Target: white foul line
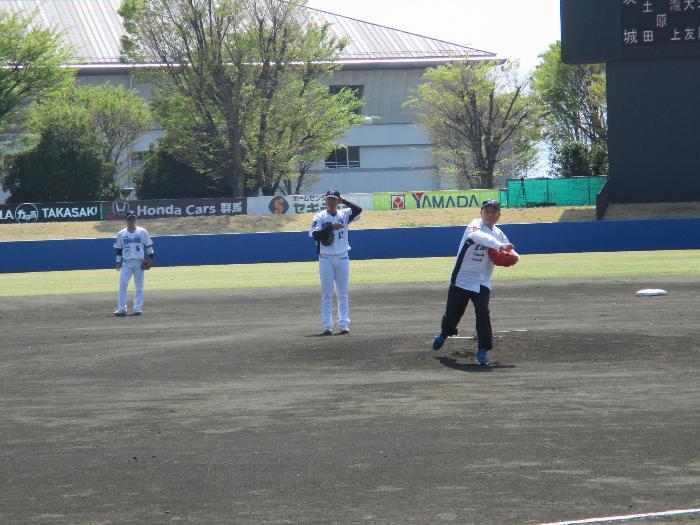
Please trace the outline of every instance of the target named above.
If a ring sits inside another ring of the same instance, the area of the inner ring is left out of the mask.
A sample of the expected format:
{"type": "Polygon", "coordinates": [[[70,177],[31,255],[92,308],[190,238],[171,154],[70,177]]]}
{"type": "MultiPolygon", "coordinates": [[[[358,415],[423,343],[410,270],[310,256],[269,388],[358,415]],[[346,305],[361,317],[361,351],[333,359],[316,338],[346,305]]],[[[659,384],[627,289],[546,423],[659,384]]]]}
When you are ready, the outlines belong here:
{"type": "Polygon", "coordinates": [[[602,517],[598,518],[586,519],[571,521],[565,521],[539,524],[542,525],[578,525],[598,523],[604,523],[619,522],[651,518],[657,518],[700,513],[700,508],[694,508],[696,509],[676,510],[659,512],[642,514],[636,514],[620,516],[602,517]]]}
{"type": "MultiPolygon", "coordinates": [[[[511,333],[525,333],[528,331],[524,329],[515,329],[513,330],[503,330],[495,331],[494,333],[500,334],[511,333]]],[[[452,339],[458,339],[474,340],[477,338],[474,336],[450,336],[447,338],[452,339]]]]}

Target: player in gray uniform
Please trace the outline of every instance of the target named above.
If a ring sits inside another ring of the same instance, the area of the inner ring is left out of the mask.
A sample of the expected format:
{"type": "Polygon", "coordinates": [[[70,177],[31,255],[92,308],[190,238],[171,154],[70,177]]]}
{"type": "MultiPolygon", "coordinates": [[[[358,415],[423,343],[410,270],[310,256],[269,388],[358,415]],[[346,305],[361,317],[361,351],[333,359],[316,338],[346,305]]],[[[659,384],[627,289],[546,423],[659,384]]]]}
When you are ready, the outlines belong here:
{"type": "Polygon", "coordinates": [[[114,244],[116,251],[116,270],[120,272],[118,299],[118,306],[113,315],[120,317],[126,316],[127,310],[127,289],[131,276],[134,275],[135,291],[133,306],[133,315],[141,315],[142,311],[144,295],[144,271],[150,269],[154,261],[154,255],[153,244],[146,229],[136,226],[136,215],[131,212],[126,216],[126,227],[117,233],[114,244]]]}
{"type": "Polygon", "coordinates": [[[333,293],[335,288],[338,306],[338,322],[341,334],[348,334],[350,325],[348,288],[349,280],[349,259],[348,252],[350,248],[348,241],[349,224],[358,219],[362,211],[360,207],[344,199],[337,190],[330,190],[325,193],[326,209],[314,215],[308,234],[317,242],[317,251],[319,255],[319,271],[322,290],[321,301],[321,307],[323,327],[323,335],[332,335],[333,319],[333,293]],[[343,204],[348,207],[339,211],[338,204],[343,204]]]}
{"type": "Polygon", "coordinates": [[[440,350],[448,336],[458,335],[457,327],[470,300],[472,301],[475,311],[478,346],[475,361],[477,365],[488,365],[487,352],[492,349],[492,332],[489,307],[490,293],[492,284],[491,279],[494,266],[488,255],[488,249],[515,250],[513,246],[502,231],[495,225],[500,217],[500,203],[496,200],[488,200],[483,203],[479,219],[473,220],[466,229],[461,242],[456,262],[452,273],[445,312],[441,324],[441,330],[434,339],[433,350],[440,350]]]}

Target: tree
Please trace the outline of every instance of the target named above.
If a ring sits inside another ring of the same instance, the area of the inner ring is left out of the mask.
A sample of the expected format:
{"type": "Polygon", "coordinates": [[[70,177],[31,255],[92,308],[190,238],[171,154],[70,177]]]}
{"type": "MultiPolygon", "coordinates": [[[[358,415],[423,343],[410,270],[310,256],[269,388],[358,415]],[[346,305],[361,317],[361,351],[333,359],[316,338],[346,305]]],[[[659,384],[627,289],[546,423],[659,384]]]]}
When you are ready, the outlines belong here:
{"type": "Polygon", "coordinates": [[[582,142],[570,141],[563,144],[553,151],[551,158],[551,174],[558,177],[578,177],[607,176],[608,172],[608,168],[607,149],[604,145],[598,144],[591,146],[582,142]]]}
{"type": "MultiPolygon", "coordinates": [[[[329,76],[337,67],[334,63],[347,42],[333,38],[328,27],[315,25],[303,5],[275,0],[124,0],[119,12],[124,19],[126,34],[122,39],[123,59],[164,65],[151,71],[148,79],[157,87],[155,107],[158,118],[167,129],[178,131],[180,147],[173,151],[178,155],[184,155],[198,169],[216,171],[228,180],[234,196],[272,192],[315,141],[321,146],[313,154],[320,156],[326,151],[327,142],[303,133],[302,115],[292,110],[297,97],[307,100],[318,96],[322,79],[329,76]],[[185,151],[187,143],[192,150],[185,151]]],[[[347,116],[335,125],[336,132],[341,135],[354,120],[347,116]]],[[[326,99],[342,103],[346,98],[331,96],[326,87],[326,99]]],[[[354,105],[345,106],[346,113],[352,113],[354,105]]]]}
{"type": "Polygon", "coordinates": [[[552,160],[552,171],[554,175],[567,178],[574,177],[587,177],[591,176],[590,150],[585,143],[572,141],[564,144],[556,152],[552,160]]]}
{"type": "Polygon", "coordinates": [[[128,90],[120,86],[108,85],[82,87],[76,90],[76,102],[87,109],[94,127],[98,130],[105,144],[105,160],[117,167],[117,172],[122,168],[122,155],[132,143],[151,128],[151,116],[149,106],[138,94],[135,90],[128,90]]]}
{"type": "Polygon", "coordinates": [[[49,30],[39,29],[33,26],[29,17],[0,10],[0,60],[3,66],[0,70],[0,134],[9,130],[16,131],[22,125],[29,109],[49,96],[73,82],[75,72],[62,66],[70,61],[71,50],[62,44],[60,36],[49,30]]]}
{"type": "Polygon", "coordinates": [[[151,114],[147,103],[139,97],[135,90],[127,90],[121,86],[107,85],[82,87],[69,87],[49,98],[47,102],[37,107],[32,116],[32,127],[39,132],[46,127],[63,118],[66,113],[90,123],[92,128],[103,144],[103,159],[114,166],[116,175],[122,174],[126,167],[122,154],[133,142],[151,128],[151,114]]]}
{"type": "Polygon", "coordinates": [[[96,135],[90,124],[79,111],[73,113],[65,112],[62,120],[48,121],[42,132],[38,143],[32,150],[10,157],[3,183],[3,188],[11,193],[10,202],[58,202],[104,200],[110,200],[119,196],[119,189],[114,181],[114,167],[104,160],[104,144],[96,135]]]}
{"type": "MultiPolygon", "coordinates": [[[[557,155],[561,155],[566,144],[573,143],[584,144],[588,150],[597,152],[591,159],[595,158],[606,163],[607,155],[607,110],[605,65],[601,64],[567,65],[561,61],[561,43],[557,40],[541,57],[542,61],[535,70],[532,84],[543,125],[543,134],[553,152],[552,162],[556,162],[557,155]]],[[[599,173],[607,173],[607,168],[599,164],[594,170],[599,173]]]]}
{"type": "Polygon", "coordinates": [[[591,171],[591,175],[596,176],[608,176],[608,155],[607,144],[596,144],[591,147],[589,155],[591,171]]]}
{"type": "Polygon", "coordinates": [[[362,105],[351,90],[333,96],[321,81],[338,68],[333,62],[347,43],[332,38],[329,25],[319,26],[313,23],[305,9],[296,4],[291,10],[289,3],[276,0],[252,2],[252,14],[255,30],[254,37],[261,66],[256,72],[252,119],[247,128],[245,139],[249,149],[248,170],[255,175],[250,186],[254,194],[259,189],[265,196],[276,193],[282,179],[293,177],[289,172],[300,166],[302,170],[314,160],[325,156],[337,146],[333,143],[352,126],[363,120],[355,111],[362,105]]]}
{"type": "Polygon", "coordinates": [[[182,161],[171,150],[172,136],[167,135],[158,145],[151,145],[145,156],[143,172],[136,175],[135,180],[136,191],[140,198],[148,199],[169,198],[195,198],[218,197],[232,192],[225,181],[212,172],[202,172],[182,161]]]}
{"type": "MultiPolygon", "coordinates": [[[[351,89],[344,89],[335,95],[329,94],[327,87],[319,83],[299,80],[289,84],[277,94],[270,110],[274,117],[267,125],[268,140],[262,150],[252,149],[250,158],[255,160],[260,178],[258,182],[264,195],[272,195],[278,192],[289,194],[299,194],[307,177],[307,173],[314,161],[325,157],[338,147],[337,138],[344,134],[350,127],[363,121],[363,117],[353,111],[361,107],[362,103],[351,89]]],[[[251,126],[252,132],[258,130],[258,126],[251,126]]]]}
{"type": "Polygon", "coordinates": [[[418,87],[416,96],[408,100],[408,104],[417,109],[419,118],[433,141],[438,162],[448,171],[456,174],[458,178],[466,180],[471,187],[494,188],[494,178],[500,168],[509,163],[525,170],[533,163],[535,156],[534,140],[535,135],[531,120],[532,103],[526,92],[527,83],[518,77],[516,67],[511,64],[500,65],[493,62],[476,63],[466,61],[428,69],[424,76],[425,82],[418,87]]]}

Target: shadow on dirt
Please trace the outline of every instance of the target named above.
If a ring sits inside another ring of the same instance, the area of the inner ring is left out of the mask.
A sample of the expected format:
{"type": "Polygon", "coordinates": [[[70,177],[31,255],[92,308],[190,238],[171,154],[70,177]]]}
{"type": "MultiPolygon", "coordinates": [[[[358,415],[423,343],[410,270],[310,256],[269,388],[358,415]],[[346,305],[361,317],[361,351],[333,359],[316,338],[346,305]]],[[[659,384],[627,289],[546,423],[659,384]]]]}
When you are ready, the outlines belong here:
{"type": "Polygon", "coordinates": [[[457,370],[465,372],[476,372],[480,373],[489,372],[499,369],[506,369],[515,368],[515,365],[506,365],[495,362],[489,366],[477,365],[473,363],[460,363],[453,357],[442,356],[434,358],[444,366],[457,370]]]}

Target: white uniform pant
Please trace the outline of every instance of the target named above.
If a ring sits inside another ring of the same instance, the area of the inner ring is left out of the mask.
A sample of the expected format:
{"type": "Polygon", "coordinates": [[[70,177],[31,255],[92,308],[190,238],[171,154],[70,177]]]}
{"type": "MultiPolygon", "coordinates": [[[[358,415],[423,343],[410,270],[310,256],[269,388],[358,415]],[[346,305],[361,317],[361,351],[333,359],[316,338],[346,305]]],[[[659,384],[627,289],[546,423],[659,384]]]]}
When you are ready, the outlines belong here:
{"type": "Polygon", "coordinates": [[[349,314],[349,298],[348,294],[349,274],[349,258],[347,253],[335,256],[319,255],[319,267],[321,286],[322,291],[321,298],[321,308],[323,325],[324,329],[330,329],[333,325],[333,298],[334,288],[337,296],[338,310],[338,324],[342,327],[349,328],[350,323],[349,314]]]}
{"type": "Polygon", "coordinates": [[[118,311],[126,312],[127,300],[127,290],[132,274],[134,277],[135,290],[134,301],[134,311],[138,312],[142,310],[144,295],[144,271],[142,268],[142,260],[138,259],[124,260],[120,272],[118,300],[118,311]]]}

